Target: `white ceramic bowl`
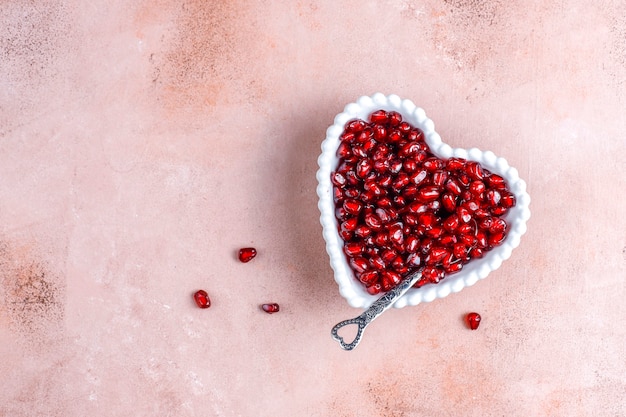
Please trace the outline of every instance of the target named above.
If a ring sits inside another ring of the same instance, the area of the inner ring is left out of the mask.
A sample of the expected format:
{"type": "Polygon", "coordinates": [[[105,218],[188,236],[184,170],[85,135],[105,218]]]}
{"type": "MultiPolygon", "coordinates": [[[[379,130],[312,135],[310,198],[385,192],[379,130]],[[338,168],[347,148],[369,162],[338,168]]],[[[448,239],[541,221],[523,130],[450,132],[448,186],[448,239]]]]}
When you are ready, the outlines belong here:
{"type": "Polygon", "coordinates": [[[397,308],[411,306],[445,297],[474,284],[479,280],[485,278],[511,256],[512,250],[519,245],[521,236],[527,231],[526,223],[530,216],[530,197],[526,191],[526,184],[519,176],[517,169],[510,166],[504,158],[496,156],[493,152],[480,150],[475,148],[467,149],[453,148],[443,142],[440,136],[435,130],[433,121],[428,118],[423,109],[418,107],[410,100],[402,99],[396,95],[385,96],[379,92],[371,96],[362,96],[356,102],[348,104],[343,111],[336,116],[332,125],[328,128],[326,137],[322,144],[322,153],[318,159],[319,169],[317,173],[320,217],[327,251],[340,294],[347,300],[350,306],[358,308],[366,308],[380,297],[370,295],[355,277],[343,252],[343,241],[339,235],[332,190],[331,173],[338,165],[337,149],[340,143],[339,138],[347,121],[357,118],[366,120],[373,111],[380,109],[397,111],[402,115],[404,120],[423,131],[426,142],[435,155],[444,159],[455,157],[463,158],[481,163],[484,167],[506,179],[511,192],[516,195],[516,206],[508,211],[504,218],[509,225],[508,235],[502,244],[487,252],[483,258],[471,260],[460,272],[448,276],[439,283],[411,289],[393,305],[397,308]]]}

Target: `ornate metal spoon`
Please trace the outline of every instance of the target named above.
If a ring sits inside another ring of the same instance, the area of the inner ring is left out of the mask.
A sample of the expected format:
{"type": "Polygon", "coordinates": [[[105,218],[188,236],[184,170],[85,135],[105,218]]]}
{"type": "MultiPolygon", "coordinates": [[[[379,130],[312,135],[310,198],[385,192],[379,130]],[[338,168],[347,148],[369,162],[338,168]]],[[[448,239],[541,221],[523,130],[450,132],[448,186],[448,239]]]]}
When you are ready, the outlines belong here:
{"type": "Polygon", "coordinates": [[[347,350],[352,350],[357,346],[361,339],[366,326],[388,309],[416,283],[422,275],[421,269],[409,275],[393,289],[381,297],[370,306],[364,313],[357,317],[339,322],[332,328],[331,333],[334,340],[338,341],[342,349],[347,350]],[[338,335],[339,329],[350,324],[355,324],[359,327],[357,333],[352,343],[346,343],[342,337],[338,335]]]}

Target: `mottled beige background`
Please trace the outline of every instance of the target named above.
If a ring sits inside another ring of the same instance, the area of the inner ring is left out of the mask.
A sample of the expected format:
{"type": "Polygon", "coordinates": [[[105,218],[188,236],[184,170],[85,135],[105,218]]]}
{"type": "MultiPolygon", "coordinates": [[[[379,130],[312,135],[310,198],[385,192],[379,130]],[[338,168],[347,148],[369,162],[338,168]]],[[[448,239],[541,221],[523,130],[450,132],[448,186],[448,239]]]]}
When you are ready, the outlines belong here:
{"type": "Polygon", "coordinates": [[[320,1],[90,1],[0,0],[0,416],[337,416],[626,416],[626,157],[626,2],[615,0],[498,1],[494,0],[320,1]],[[426,110],[450,145],[488,149],[507,158],[527,181],[532,199],[530,229],[511,259],[487,279],[462,292],[429,304],[388,312],[371,326],[362,344],[353,352],[341,351],[328,332],[337,321],[359,314],[338,295],[322,240],[315,195],[316,158],[327,127],[346,103],[377,91],[409,97],[426,110]],[[196,309],[190,296],[197,288],[207,289],[214,303],[209,310],[196,309]],[[234,260],[237,247],[257,246],[260,256],[248,265],[234,260]],[[484,320],[478,332],[468,331],[461,318],[470,310],[480,311],[484,320]],[[266,315],[257,306],[270,300],[282,304],[280,314],[266,315]]]}

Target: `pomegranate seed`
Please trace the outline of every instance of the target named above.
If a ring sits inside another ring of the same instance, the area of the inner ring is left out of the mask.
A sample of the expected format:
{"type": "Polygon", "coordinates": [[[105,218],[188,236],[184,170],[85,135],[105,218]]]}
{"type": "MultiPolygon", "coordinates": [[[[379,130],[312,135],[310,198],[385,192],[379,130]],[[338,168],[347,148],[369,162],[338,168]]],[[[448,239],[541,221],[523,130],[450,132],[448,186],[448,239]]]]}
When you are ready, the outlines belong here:
{"type": "Polygon", "coordinates": [[[367,292],[371,295],[374,295],[379,294],[382,290],[381,284],[379,283],[375,283],[366,287],[367,292]]]}
{"type": "Polygon", "coordinates": [[[354,235],[362,239],[366,238],[372,234],[372,230],[368,227],[364,225],[358,225],[354,231],[354,235]]]}
{"type": "Polygon", "coordinates": [[[449,212],[454,212],[456,208],[456,198],[453,194],[449,193],[446,193],[442,195],[441,199],[441,203],[444,209],[449,212]]]}
{"type": "Polygon", "coordinates": [[[427,202],[434,201],[439,197],[440,193],[440,188],[436,186],[425,186],[421,188],[417,191],[417,196],[418,201],[427,202]]]}
{"type": "Polygon", "coordinates": [[[443,234],[445,235],[441,236],[439,240],[441,244],[445,246],[449,246],[454,244],[457,243],[457,238],[455,235],[449,234],[443,234]]]}
{"type": "Polygon", "coordinates": [[[403,164],[403,170],[407,173],[412,173],[416,171],[418,167],[418,163],[414,160],[405,160],[403,164]]]}
{"type": "Polygon", "coordinates": [[[491,174],[487,179],[487,182],[489,186],[494,188],[498,190],[505,189],[506,185],[504,178],[500,176],[495,174],[491,174]]]}
{"type": "Polygon", "coordinates": [[[257,250],[256,249],[252,247],[247,247],[249,248],[241,248],[238,253],[238,258],[241,262],[246,263],[250,261],[254,258],[255,258],[257,254],[257,250]]]}
{"type": "Polygon", "coordinates": [[[420,266],[421,262],[421,259],[418,253],[412,253],[407,256],[407,263],[409,266],[416,267],[420,266]]]}
{"type": "Polygon", "coordinates": [[[354,232],[358,224],[358,219],[356,218],[349,218],[341,223],[340,227],[341,231],[348,232],[354,232]]]}
{"type": "Polygon", "coordinates": [[[459,220],[464,223],[468,223],[472,218],[472,217],[468,209],[464,207],[459,207],[457,210],[457,215],[459,220]]]}
{"type": "Polygon", "coordinates": [[[504,220],[500,218],[496,218],[495,220],[494,218],[489,228],[489,232],[492,233],[496,233],[503,232],[506,230],[507,226],[506,222],[504,220]]]}
{"type": "Polygon", "coordinates": [[[400,283],[401,279],[400,275],[396,272],[387,270],[382,272],[381,277],[381,283],[383,291],[388,291],[395,287],[396,285],[400,283]]]}
{"type": "Polygon", "coordinates": [[[462,190],[461,186],[457,180],[453,179],[449,179],[446,183],[445,185],[445,189],[451,193],[455,195],[459,195],[461,194],[462,190]]]}
{"type": "Polygon", "coordinates": [[[193,295],[193,297],[198,307],[201,308],[206,309],[204,308],[209,308],[211,304],[209,297],[206,291],[202,290],[197,290],[193,295]]]}
{"type": "Polygon", "coordinates": [[[262,304],[261,309],[262,307],[262,310],[269,314],[273,314],[274,313],[279,312],[280,309],[278,304],[276,303],[270,303],[266,304],[262,304]]]}
{"type": "Polygon", "coordinates": [[[433,184],[439,187],[442,187],[446,181],[446,180],[448,176],[447,172],[439,170],[440,171],[435,171],[433,174],[433,184]]]}
{"type": "Polygon", "coordinates": [[[363,207],[363,203],[357,200],[352,199],[344,200],[343,207],[346,211],[348,213],[352,215],[358,215],[362,209],[363,207]]]}
{"type": "Polygon", "coordinates": [[[514,195],[510,193],[506,192],[505,194],[504,192],[501,198],[501,204],[503,207],[510,208],[514,207],[516,203],[516,199],[514,195]]]}
{"type": "Polygon", "coordinates": [[[357,163],[356,172],[357,176],[361,178],[364,178],[371,172],[372,168],[372,164],[370,160],[366,159],[362,159],[357,163]]]}
{"type": "Polygon", "coordinates": [[[388,113],[388,122],[390,126],[398,126],[402,122],[402,118],[401,114],[395,111],[391,111],[389,112],[388,113]]]}
{"type": "Polygon", "coordinates": [[[454,262],[456,263],[452,263],[447,266],[444,266],[444,270],[446,274],[452,274],[459,271],[463,268],[463,264],[460,262],[454,262]]]}
{"type": "Polygon", "coordinates": [[[472,179],[477,180],[482,180],[483,178],[483,171],[481,166],[479,163],[472,161],[468,162],[467,162],[465,171],[472,179]]]}
{"type": "Polygon", "coordinates": [[[411,235],[406,237],[405,242],[404,248],[406,252],[411,253],[412,253],[416,252],[418,248],[420,243],[418,238],[415,236],[411,235]]]}
{"type": "Polygon", "coordinates": [[[470,185],[469,189],[471,193],[478,196],[482,194],[485,190],[486,188],[484,182],[483,182],[479,180],[474,180],[470,185]]]}
{"type": "Polygon", "coordinates": [[[353,120],[348,122],[345,127],[345,131],[350,132],[359,132],[365,129],[366,125],[364,121],[360,120],[356,119],[358,120],[353,120]]]}
{"type": "Polygon", "coordinates": [[[487,239],[490,246],[496,246],[502,243],[504,240],[506,236],[504,232],[498,232],[491,234],[487,239]]]}
{"type": "Polygon", "coordinates": [[[379,271],[367,271],[360,274],[359,279],[363,284],[370,285],[378,280],[379,275],[379,271]]]}
{"type": "Polygon", "coordinates": [[[365,258],[361,257],[355,257],[350,260],[350,264],[354,270],[358,273],[360,273],[364,272],[369,269],[369,265],[367,260],[365,258]]]}
{"type": "Polygon", "coordinates": [[[466,161],[464,159],[456,158],[452,157],[454,158],[449,158],[446,164],[446,168],[450,171],[457,171],[463,168],[465,164],[466,161]]]}
{"type": "Polygon", "coordinates": [[[470,312],[472,313],[467,314],[466,320],[471,330],[475,330],[478,328],[480,324],[481,318],[480,314],[474,312],[470,312]]]}
{"type": "Polygon", "coordinates": [[[495,206],[499,204],[501,200],[501,194],[496,190],[490,190],[486,193],[485,197],[487,201],[491,206],[495,206]]]}
{"type": "Polygon", "coordinates": [[[444,220],[443,226],[447,231],[452,232],[459,226],[459,217],[456,215],[452,215],[450,216],[444,220]]]}
{"type": "Polygon", "coordinates": [[[417,171],[413,173],[410,177],[410,181],[414,184],[416,185],[420,185],[428,176],[428,172],[424,170],[420,170],[422,171],[417,171]]]}
{"type": "Polygon", "coordinates": [[[467,254],[467,247],[462,243],[456,243],[453,247],[453,254],[456,258],[464,260],[467,254]]]}
{"type": "Polygon", "coordinates": [[[373,123],[383,124],[387,122],[388,120],[388,116],[386,111],[382,110],[378,110],[370,114],[369,120],[373,123]]]}
{"type": "Polygon", "coordinates": [[[364,249],[363,245],[359,243],[355,242],[347,242],[344,246],[344,252],[350,257],[354,257],[363,253],[364,249]]]}

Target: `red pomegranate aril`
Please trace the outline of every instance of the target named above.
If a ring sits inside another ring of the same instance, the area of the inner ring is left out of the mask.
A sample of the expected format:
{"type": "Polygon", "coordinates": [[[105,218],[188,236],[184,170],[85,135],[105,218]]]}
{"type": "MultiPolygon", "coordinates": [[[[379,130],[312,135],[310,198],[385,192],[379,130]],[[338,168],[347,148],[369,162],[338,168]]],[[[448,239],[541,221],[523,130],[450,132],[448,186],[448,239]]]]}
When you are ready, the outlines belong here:
{"type": "Polygon", "coordinates": [[[500,203],[503,207],[507,208],[511,208],[515,206],[516,202],[515,194],[504,192],[501,197],[501,199],[500,203]]]}
{"type": "Polygon", "coordinates": [[[412,200],[415,199],[419,192],[418,186],[411,184],[407,186],[402,190],[402,196],[406,199],[412,200]]]}
{"type": "Polygon", "coordinates": [[[467,254],[467,247],[462,243],[456,243],[453,247],[453,255],[457,258],[463,260],[466,258],[467,254]]]}
{"type": "Polygon", "coordinates": [[[346,242],[344,245],[344,252],[350,257],[354,257],[359,255],[363,253],[365,247],[361,244],[356,242],[346,242]]]}
{"type": "Polygon", "coordinates": [[[369,256],[371,256],[369,257],[378,255],[379,249],[373,246],[373,242],[371,245],[368,241],[372,238],[368,238],[364,243],[367,245],[364,251],[365,255],[369,256]]]}
{"type": "Polygon", "coordinates": [[[209,308],[211,305],[210,299],[207,292],[203,290],[197,290],[193,295],[193,297],[198,307],[204,309],[209,308]]]}
{"type": "Polygon", "coordinates": [[[351,199],[355,199],[359,197],[360,195],[360,191],[356,188],[350,187],[346,187],[343,192],[344,196],[347,198],[351,199]]]}
{"type": "Polygon", "coordinates": [[[377,246],[382,248],[387,246],[389,242],[389,238],[388,233],[382,232],[377,234],[376,234],[373,239],[373,244],[377,245],[377,246]]]}
{"type": "Polygon", "coordinates": [[[367,260],[365,258],[361,257],[355,257],[350,260],[350,264],[354,270],[358,273],[360,273],[364,272],[369,269],[369,265],[367,260]]]}
{"type": "Polygon", "coordinates": [[[496,246],[500,244],[505,240],[506,234],[503,232],[497,232],[489,235],[487,239],[489,245],[492,246],[496,246]]]}
{"type": "Polygon", "coordinates": [[[477,223],[479,229],[488,230],[489,230],[493,223],[493,218],[489,216],[482,219],[477,223]]]}
{"type": "Polygon", "coordinates": [[[353,199],[348,199],[343,202],[343,207],[346,211],[348,213],[352,215],[358,215],[361,211],[363,207],[363,203],[360,201],[353,199]]]}
{"type": "Polygon", "coordinates": [[[461,187],[469,187],[470,184],[472,180],[467,174],[459,174],[457,177],[458,183],[459,183],[461,187]]]}
{"type": "Polygon", "coordinates": [[[418,218],[419,219],[419,223],[428,229],[432,228],[436,224],[438,223],[438,219],[436,215],[430,212],[425,212],[421,214],[420,214],[418,218]]]}
{"type": "Polygon", "coordinates": [[[348,121],[345,127],[345,131],[350,132],[359,132],[366,128],[366,124],[363,120],[358,119],[354,120],[348,121]]]}
{"type": "Polygon", "coordinates": [[[388,124],[391,126],[399,126],[402,121],[402,115],[399,113],[395,111],[391,111],[389,112],[388,113],[388,124]]]}
{"type": "Polygon", "coordinates": [[[496,174],[492,174],[488,176],[486,180],[489,186],[499,190],[506,188],[506,184],[504,178],[496,174]]]}
{"type": "Polygon", "coordinates": [[[426,159],[423,163],[424,168],[428,171],[430,172],[434,172],[443,168],[443,161],[440,159],[435,157],[431,157],[426,159]]]}
{"type": "Polygon", "coordinates": [[[428,176],[428,172],[424,170],[420,170],[413,173],[409,178],[410,178],[410,182],[415,185],[419,185],[423,183],[426,179],[428,176]]]}
{"type": "Polygon", "coordinates": [[[355,137],[355,133],[353,132],[349,132],[345,131],[340,137],[341,142],[344,143],[350,143],[354,141],[355,137]]]}
{"type": "Polygon", "coordinates": [[[491,206],[495,206],[499,204],[501,200],[501,194],[496,190],[489,190],[485,195],[486,200],[491,206]]]}
{"type": "Polygon", "coordinates": [[[474,234],[475,232],[475,227],[473,221],[472,223],[468,223],[462,224],[457,228],[457,233],[460,234],[474,234]]]}
{"type": "Polygon", "coordinates": [[[381,277],[380,279],[383,291],[388,291],[395,287],[395,286],[401,282],[401,277],[397,272],[386,270],[381,273],[381,277]]]}
{"type": "Polygon", "coordinates": [[[412,126],[408,123],[404,121],[398,125],[398,130],[402,132],[404,134],[406,134],[412,130],[412,126]]]}
{"type": "Polygon", "coordinates": [[[371,172],[372,168],[372,164],[370,160],[366,159],[362,159],[357,163],[356,170],[357,177],[364,178],[371,172]]]}
{"type": "Polygon", "coordinates": [[[380,125],[377,125],[373,126],[373,137],[377,140],[382,142],[386,141],[387,135],[387,130],[384,126],[380,125]]]}
{"type": "Polygon", "coordinates": [[[268,303],[266,304],[262,304],[261,308],[262,308],[263,311],[269,314],[272,314],[280,311],[280,308],[278,304],[276,303],[268,303]]]}
{"type": "Polygon", "coordinates": [[[364,158],[368,156],[368,152],[365,150],[363,146],[359,145],[353,145],[351,149],[354,156],[361,157],[359,158],[364,158]]]}
{"type": "Polygon", "coordinates": [[[356,172],[352,171],[348,171],[345,176],[347,183],[348,184],[354,186],[360,183],[360,179],[357,177],[356,172]]]}
{"type": "Polygon", "coordinates": [[[466,161],[463,159],[452,157],[447,160],[446,164],[446,168],[450,171],[456,171],[462,169],[464,166],[466,161]]]}
{"type": "Polygon", "coordinates": [[[405,267],[404,263],[404,259],[400,256],[397,256],[391,263],[391,267],[397,272],[398,272],[402,271],[405,267]]]}
{"type": "Polygon", "coordinates": [[[501,216],[505,214],[509,209],[503,206],[499,206],[495,207],[492,207],[490,210],[490,214],[494,215],[495,216],[501,216]]]}
{"type": "Polygon", "coordinates": [[[407,253],[413,253],[417,251],[419,247],[420,242],[418,238],[414,235],[410,235],[405,238],[404,248],[407,253]]]}
{"type": "Polygon", "coordinates": [[[339,231],[339,236],[345,241],[343,242],[350,241],[353,237],[353,232],[341,229],[339,231]]]}
{"type": "Polygon", "coordinates": [[[344,158],[352,156],[352,152],[350,147],[346,142],[342,142],[339,146],[337,152],[337,156],[341,158],[344,158]]]}
{"type": "Polygon", "coordinates": [[[406,199],[401,195],[395,195],[392,200],[396,208],[400,209],[406,206],[406,199]]]}
{"type": "Polygon", "coordinates": [[[461,242],[468,247],[472,247],[477,244],[477,240],[475,236],[467,234],[463,234],[459,235],[459,241],[461,242]]]}
{"type": "Polygon", "coordinates": [[[382,208],[378,208],[374,211],[384,225],[384,223],[389,223],[392,219],[388,211],[382,208]]]}
{"type": "Polygon", "coordinates": [[[251,247],[247,247],[245,248],[240,248],[238,254],[238,258],[241,262],[246,263],[250,261],[254,258],[255,258],[257,254],[257,250],[255,248],[251,247]]]}
{"type": "Polygon", "coordinates": [[[399,155],[402,157],[406,157],[412,155],[413,155],[418,151],[420,150],[419,144],[418,144],[414,142],[409,142],[404,145],[403,145],[399,151],[399,155]]]}
{"type": "Polygon", "coordinates": [[[486,248],[488,245],[487,235],[485,232],[481,231],[477,231],[476,234],[477,243],[477,247],[482,248],[486,248]]]}
{"type": "Polygon", "coordinates": [[[436,186],[424,186],[418,190],[416,197],[418,201],[425,202],[430,202],[435,200],[439,197],[440,193],[440,188],[436,186]]]}
{"type": "Polygon", "coordinates": [[[463,268],[463,263],[460,261],[458,261],[443,267],[446,274],[452,274],[459,271],[463,268]]]}
{"type": "Polygon", "coordinates": [[[378,124],[383,124],[387,122],[388,120],[388,115],[386,111],[384,110],[377,110],[370,114],[369,118],[370,122],[378,124]]]}
{"type": "Polygon", "coordinates": [[[395,250],[391,249],[386,249],[381,252],[381,258],[387,263],[391,263],[398,255],[398,254],[395,250]]]}
{"type": "Polygon", "coordinates": [[[364,239],[371,235],[372,234],[372,230],[368,227],[364,225],[359,225],[355,228],[354,232],[354,236],[356,236],[359,238],[364,239]]]}
{"type": "Polygon", "coordinates": [[[445,183],[448,177],[448,175],[446,171],[438,170],[433,173],[433,177],[432,178],[433,184],[439,187],[442,187],[445,183]]]}
{"type": "Polygon", "coordinates": [[[377,270],[381,270],[385,268],[387,266],[385,262],[380,255],[373,255],[371,256],[370,257],[369,262],[372,267],[377,270]]]}
{"type": "MultiPolygon", "coordinates": [[[[356,139],[357,142],[365,143],[366,142],[373,136],[373,132],[371,128],[367,128],[358,134],[358,135],[356,139]]],[[[365,150],[365,145],[364,148],[365,150]]]]}
{"type": "Polygon", "coordinates": [[[431,238],[435,238],[434,239],[438,238],[444,234],[444,228],[439,226],[436,226],[426,231],[426,235],[431,238]]]}
{"type": "Polygon", "coordinates": [[[482,194],[485,190],[486,188],[484,182],[479,180],[475,180],[470,183],[469,189],[471,193],[478,196],[482,194]]]}
{"type": "Polygon", "coordinates": [[[458,181],[454,179],[448,179],[445,184],[444,187],[446,190],[455,195],[460,195],[462,191],[461,185],[460,185],[458,181]]]}
{"type": "Polygon", "coordinates": [[[392,179],[391,175],[382,175],[378,177],[378,183],[381,187],[386,188],[387,188],[391,185],[392,181],[392,179]]]}
{"type": "Polygon", "coordinates": [[[383,208],[392,208],[393,206],[392,201],[387,197],[381,197],[376,203],[378,207],[383,208]]]}
{"type": "Polygon", "coordinates": [[[375,283],[371,285],[366,287],[367,292],[371,295],[375,295],[379,294],[382,290],[382,287],[380,283],[375,283]]]}
{"type": "Polygon", "coordinates": [[[443,276],[443,271],[440,269],[436,267],[430,266],[428,266],[423,269],[422,274],[423,278],[428,282],[433,283],[438,283],[443,276]]]}
{"type": "Polygon", "coordinates": [[[412,141],[410,142],[421,141],[423,140],[423,133],[421,130],[417,129],[412,129],[407,135],[407,140],[412,141]]]}
{"type": "Polygon", "coordinates": [[[345,176],[338,172],[334,172],[331,176],[331,182],[332,182],[334,186],[341,188],[345,186],[347,182],[347,180],[345,176]]]}
{"type": "Polygon", "coordinates": [[[455,211],[456,207],[456,198],[453,194],[449,193],[446,193],[442,195],[441,199],[441,203],[444,209],[450,213],[455,211]]]}
{"type": "Polygon", "coordinates": [[[459,222],[459,218],[458,216],[453,214],[446,218],[443,223],[443,227],[448,231],[450,232],[454,232],[458,227],[460,223],[459,222]]]}
{"type": "Polygon", "coordinates": [[[426,263],[432,265],[436,264],[442,261],[445,257],[449,255],[450,253],[447,249],[440,247],[433,247],[431,250],[429,255],[426,260],[426,263]]]}
{"type": "Polygon", "coordinates": [[[382,222],[381,220],[376,214],[372,213],[368,213],[367,215],[366,213],[364,220],[366,225],[370,227],[373,230],[380,230],[382,227],[382,222]]]}
{"type": "Polygon", "coordinates": [[[446,246],[450,246],[456,243],[457,243],[457,238],[455,235],[451,234],[443,234],[445,235],[441,236],[439,240],[442,245],[446,246]]]}
{"type": "Polygon", "coordinates": [[[358,219],[356,218],[349,218],[341,223],[340,227],[341,231],[348,232],[354,232],[358,224],[358,219]]]}
{"type": "Polygon", "coordinates": [[[472,249],[471,249],[469,253],[469,257],[473,259],[477,259],[482,258],[484,254],[484,250],[480,248],[476,247],[472,249]]]}
{"type": "Polygon", "coordinates": [[[397,130],[398,129],[394,129],[389,132],[387,139],[389,143],[397,143],[401,141],[402,139],[402,135],[401,131],[397,130]]]}
{"type": "Polygon", "coordinates": [[[393,244],[401,247],[404,241],[404,234],[403,230],[401,226],[392,226],[389,231],[389,241],[393,244]]]}
{"type": "Polygon", "coordinates": [[[418,167],[418,163],[416,161],[412,160],[405,160],[403,163],[403,171],[410,174],[416,171],[418,167]]]}
{"type": "Polygon", "coordinates": [[[456,214],[457,214],[459,220],[464,223],[468,223],[472,218],[472,217],[468,209],[464,207],[459,207],[457,210],[456,214]]]}
{"type": "Polygon", "coordinates": [[[411,266],[412,267],[416,267],[420,266],[422,261],[420,255],[416,253],[412,253],[407,256],[407,262],[406,260],[407,265],[411,266]]]}
{"type": "Polygon", "coordinates": [[[490,227],[489,228],[489,232],[492,233],[496,233],[503,232],[506,230],[507,226],[506,222],[503,219],[499,218],[495,218],[492,222],[490,227]]]}
{"type": "Polygon", "coordinates": [[[379,272],[377,271],[367,271],[360,274],[358,279],[364,284],[369,285],[377,281],[379,277],[379,272]]]}
{"type": "Polygon", "coordinates": [[[479,327],[481,319],[481,315],[475,312],[470,312],[472,313],[467,314],[466,318],[468,325],[469,326],[471,330],[475,330],[479,327]]]}
{"type": "Polygon", "coordinates": [[[341,203],[344,199],[345,198],[345,194],[343,190],[339,188],[334,187],[333,190],[333,197],[335,202],[337,203],[337,202],[341,203]]]}
{"type": "Polygon", "coordinates": [[[394,174],[396,174],[400,172],[402,168],[403,164],[403,162],[399,159],[391,159],[389,163],[389,171],[394,174]]]}
{"type": "Polygon", "coordinates": [[[465,168],[465,172],[473,179],[476,180],[482,180],[484,175],[483,170],[481,166],[478,162],[472,161],[468,161],[465,168]]]}
{"type": "Polygon", "coordinates": [[[401,189],[409,184],[409,177],[406,173],[400,172],[393,181],[392,184],[392,188],[398,193],[401,189]]]}
{"type": "Polygon", "coordinates": [[[487,210],[483,208],[480,208],[475,211],[474,212],[474,217],[478,219],[482,219],[487,217],[490,216],[491,213],[487,210]]]}
{"type": "Polygon", "coordinates": [[[431,238],[425,238],[421,240],[420,249],[420,251],[424,254],[425,254],[429,253],[434,243],[433,239],[431,238]]]}
{"type": "Polygon", "coordinates": [[[475,200],[470,200],[466,201],[461,205],[469,211],[473,213],[474,212],[480,208],[480,204],[475,200]]]}

